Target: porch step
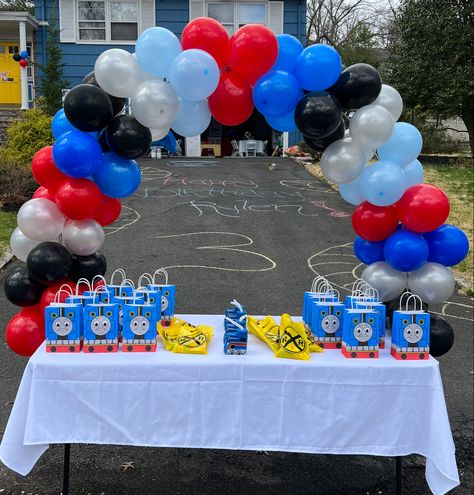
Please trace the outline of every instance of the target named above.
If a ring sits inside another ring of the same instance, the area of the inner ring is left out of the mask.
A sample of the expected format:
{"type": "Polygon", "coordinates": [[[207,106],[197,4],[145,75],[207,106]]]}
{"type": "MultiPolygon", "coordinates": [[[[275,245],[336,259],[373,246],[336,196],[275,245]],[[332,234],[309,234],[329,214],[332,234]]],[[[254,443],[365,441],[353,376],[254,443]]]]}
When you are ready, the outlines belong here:
{"type": "Polygon", "coordinates": [[[20,120],[23,118],[23,111],[19,109],[0,109],[0,147],[6,143],[7,137],[6,129],[12,122],[20,120]]]}

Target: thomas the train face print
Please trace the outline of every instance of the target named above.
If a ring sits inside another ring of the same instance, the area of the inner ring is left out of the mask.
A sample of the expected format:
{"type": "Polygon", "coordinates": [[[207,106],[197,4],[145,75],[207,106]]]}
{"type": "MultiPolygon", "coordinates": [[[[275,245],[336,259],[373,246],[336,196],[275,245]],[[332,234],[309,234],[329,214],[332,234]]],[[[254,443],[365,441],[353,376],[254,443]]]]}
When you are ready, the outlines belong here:
{"type": "Polygon", "coordinates": [[[118,348],[119,322],[118,324],[119,314],[119,309],[117,304],[89,304],[84,307],[84,352],[96,353],[109,352],[117,352],[118,348]]]}
{"type": "Polygon", "coordinates": [[[161,318],[160,316],[162,326],[169,326],[174,315],[175,307],[175,302],[176,286],[172,285],[148,284],[147,288],[153,291],[161,291],[161,318]]]}
{"type": "Polygon", "coordinates": [[[378,358],[379,354],[379,322],[377,310],[369,309],[347,309],[346,307],[344,316],[342,352],[345,357],[352,358],[378,358]]]}
{"type": "Polygon", "coordinates": [[[312,311],[312,322],[311,329],[314,335],[316,343],[321,347],[329,349],[337,349],[341,348],[342,336],[342,321],[344,306],[341,302],[332,302],[312,301],[313,306],[312,311]]]}
{"type": "Polygon", "coordinates": [[[157,322],[157,316],[158,312],[155,304],[143,304],[132,302],[124,305],[123,310],[122,343],[122,351],[127,352],[155,352],[157,343],[157,334],[156,330],[157,322]]]}
{"type": "Polygon", "coordinates": [[[46,352],[80,352],[82,344],[82,306],[70,304],[54,304],[45,308],[45,320],[46,352]]]}
{"type": "Polygon", "coordinates": [[[392,342],[391,353],[394,358],[401,360],[422,360],[429,359],[429,344],[430,322],[430,315],[421,311],[417,312],[403,311],[394,311],[392,322],[392,342]]]}

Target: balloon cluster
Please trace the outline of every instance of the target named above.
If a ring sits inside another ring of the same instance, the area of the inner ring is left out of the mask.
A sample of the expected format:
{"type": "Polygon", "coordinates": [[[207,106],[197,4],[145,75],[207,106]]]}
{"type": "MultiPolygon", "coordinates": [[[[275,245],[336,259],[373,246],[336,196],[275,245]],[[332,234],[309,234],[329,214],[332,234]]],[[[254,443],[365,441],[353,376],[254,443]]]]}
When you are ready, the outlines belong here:
{"type": "Polygon", "coordinates": [[[18,62],[21,67],[26,68],[28,65],[28,54],[26,50],[24,50],[19,53],[14,53],[13,56],[13,60],[17,62],[18,62]]]}

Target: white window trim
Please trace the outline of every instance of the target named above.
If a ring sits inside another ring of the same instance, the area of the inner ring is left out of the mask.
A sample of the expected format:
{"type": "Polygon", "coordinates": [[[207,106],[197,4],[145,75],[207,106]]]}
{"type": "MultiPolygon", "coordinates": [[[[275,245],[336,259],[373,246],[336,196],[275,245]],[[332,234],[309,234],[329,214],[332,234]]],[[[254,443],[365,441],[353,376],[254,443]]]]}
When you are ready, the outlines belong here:
{"type": "MultiPolygon", "coordinates": [[[[106,6],[105,11],[105,26],[106,36],[104,40],[83,40],[79,38],[79,28],[78,1],[80,0],[73,0],[74,5],[75,35],[75,44],[104,45],[134,45],[137,40],[124,40],[126,41],[111,40],[111,27],[110,4],[111,0],[100,0],[105,2],[106,6]]],[[[141,32],[141,14],[142,4],[140,0],[136,0],[138,8],[137,13],[137,38],[141,32]]]]}
{"type": "Polygon", "coordinates": [[[269,8],[268,1],[243,0],[236,0],[231,2],[227,2],[224,0],[210,0],[205,2],[205,6],[204,11],[206,16],[208,16],[208,12],[209,4],[229,4],[227,3],[233,4],[234,13],[233,11],[234,19],[234,32],[239,29],[238,9],[238,5],[247,3],[254,4],[264,5],[265,9],[265,26],[269,26],[269,8]]]}

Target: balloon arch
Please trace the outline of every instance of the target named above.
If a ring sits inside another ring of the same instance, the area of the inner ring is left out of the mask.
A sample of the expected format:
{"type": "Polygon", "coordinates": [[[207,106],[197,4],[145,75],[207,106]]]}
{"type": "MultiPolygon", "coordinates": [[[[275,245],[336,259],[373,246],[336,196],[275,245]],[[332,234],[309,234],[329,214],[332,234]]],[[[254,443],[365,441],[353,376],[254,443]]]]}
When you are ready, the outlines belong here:
{"type": "Polygon", "coordinates": [[[78,279],[105,273],[106,261],[100,250],[105,240],[103,227],[112,224],[120,215],[121,199],[135,193],[142,175],[135,160],[148,152],[151,142],[165,137],[172,130],[182,136],[197,136],[207,129],[212,117],[223,125],[234,126],[246,121],[256,108],[277,132],[300,130],[308,146],[322,154],[321,167],[326,178],[339,185],[341,197],[356,207],[353,215],[354,251],[359,260],[368,265],[361,276],[378,290],[384,302],[399,296],[407,287],[429,304],[440,303],[452,294],[455,280],[449,267],[463,260],[469,250],[467,236],[457,227],[445,223],[450,207],[446,194],[436,186],[423,183],[423,168],[417,158],[422,148],[422,135],[412,124],[397,122],[403,110],[402,98],[394,88],[383,84],[376,69],[362,62],[342,70],[342,61],[336,49],[321,43],[304,48],[296,38],[286,34],[276,36],[269,28],[258,24],[245,25],[229,38],[224,26],[210,18],[196,18],[185,27],[180,41],[171,31],[160,27],[149,28],[137,40],[134,55],[122,49],[108,49],[98,57],[93,71],[65,95],[64,107],[54,117],[52,127],[55,143],[38,151],[32,161],[32,172],[40,187],[18,212],[18,225],[11,237],[12,252],[27,264],[12,270],[5,279],[5,294],[12,303],[24,308],[8,323],[6,339],[13,351],[29,356],[43,340],[43,311],[64,283],[74,286],[78,279]]]}

